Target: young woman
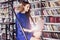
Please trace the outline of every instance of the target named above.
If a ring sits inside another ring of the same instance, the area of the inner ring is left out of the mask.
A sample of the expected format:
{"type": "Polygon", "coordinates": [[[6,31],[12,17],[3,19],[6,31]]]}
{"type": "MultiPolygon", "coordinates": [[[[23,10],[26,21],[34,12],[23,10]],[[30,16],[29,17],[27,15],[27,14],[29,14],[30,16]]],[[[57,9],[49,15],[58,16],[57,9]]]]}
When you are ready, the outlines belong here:
{"type": "MultiPolygon", "coordinates": [[[[21,27],[23,28],[23,30],[26,36],[27,40],[40,40],[40,31],[39,30],[37,31],[34,29],[35,27],[33,28],[31,27],[31,25],[30,25],[30,20],[29,19],[31,19],[33,22],[34,23],[34,21],[32,19],[30,15],[30,3],[29,2],[26,2],[24,1],[20,3],[20,6],[18,7],[19,13],[17,13],[17,17],[18,19],[16,19],[16,28],[17,28],[16,34],[17,34],[16,37],[17,37],[17,40],[25,40],[25,38],[22,32],[21,27]],[[20,28],[19,21],[20,21],[21,24],[21,27],[20,28]],[[19,20],[19,21],[18,21],[19,20]],[[32,28],[32,29],[31,28],[32,28]],[[39,35],[38,34],[39,34],[39,35]]],[[[42,20],[39,19],[38,17],[39,21],[36,23],[39,24],[39,26],[43,27],[41,26],[42,24],[41,23],[43,23],[43,22],[39,22],[42,21],[42,20]],[[40,25],[41,24],[41,25],[40,25]]],[[[39,27],[38,27],[39,28],[39,27]]],[[[42,30],[42,29],[41,29],[42,30]]]]}
{"type": "Polygon", "coordinates": [[[17,40],[25,40],[25,38],[22,32],[21,27],[22,27],[26,36],[27,40],[30,40],[31,37],[32,36],[32,32],[33,30],[30,29],[31,25],[30,24],[29,18],[31,18],[29,11],[30,12],[30,4],[27,2],[24,1],[20,3],[20,6],[18,7],[19,13],[17,13],[17,18],[16,18],[16,28],[17,28],[17,30],[16,33],[17,35],[16,35],[17,40]],[[21,25],[23,25],[20,27],[20,25],[19,25],[19,21],[20,21],[21,25]],[[20,20],[18,21],[18,20],[20,20]],[[17,19],[18,18],[18,19],[17,19]]]}

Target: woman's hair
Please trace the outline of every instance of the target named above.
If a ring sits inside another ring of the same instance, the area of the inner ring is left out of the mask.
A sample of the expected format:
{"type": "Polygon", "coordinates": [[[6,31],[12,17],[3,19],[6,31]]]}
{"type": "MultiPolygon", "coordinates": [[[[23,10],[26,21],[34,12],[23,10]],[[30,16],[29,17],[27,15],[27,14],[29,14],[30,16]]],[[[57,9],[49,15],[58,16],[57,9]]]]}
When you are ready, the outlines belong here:
{"type": "MultiPolygon", "coordinates": [[[[22,7],[28,4],[30,4],[30,3],[25,1],[21,1],[20,4],[17,9],[18,10],[21,12],[24,11],[24,7],[22,7]]],[[[28,12],[24,13],[29,17],[30,15],[30,10],[29,8],[28,12]]]]}
{"type": "Polygon", "coordinates": [[[30,3],[25,1],[21,1],[20,4],[17,9],[21,12],[24,11],[24,7],[22,7],[28,4],[30,4],[30,3]]]}
{"type": "MultiPolygon", "coordinates": [[[[25,1],[21,1],[20,4],[22,5],[18,6],[18,8],[17,9],[21,12],[25,9],[22,7],[28,4],[31,4],[29,2],[25,1]]],[[[33,19],[30,14],[30,10],[29,8],[28,12],[24,13],[28,16],[26,17],[30,17],[33,22],[34,23],[33,19]]],[[[31,9],[31,6],[30,7],[31,9]]]]}

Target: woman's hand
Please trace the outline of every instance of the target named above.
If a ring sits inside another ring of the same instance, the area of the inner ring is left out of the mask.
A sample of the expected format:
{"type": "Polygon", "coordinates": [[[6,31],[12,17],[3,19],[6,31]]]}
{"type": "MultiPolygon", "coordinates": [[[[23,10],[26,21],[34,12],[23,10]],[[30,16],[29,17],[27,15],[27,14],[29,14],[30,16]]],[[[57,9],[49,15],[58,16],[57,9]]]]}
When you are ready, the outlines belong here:
{"type": "Polygon", "coordinates": [[[32,32],[34,30],[28,29],[23,28],[24,31],[27,32],[32,32]]]}

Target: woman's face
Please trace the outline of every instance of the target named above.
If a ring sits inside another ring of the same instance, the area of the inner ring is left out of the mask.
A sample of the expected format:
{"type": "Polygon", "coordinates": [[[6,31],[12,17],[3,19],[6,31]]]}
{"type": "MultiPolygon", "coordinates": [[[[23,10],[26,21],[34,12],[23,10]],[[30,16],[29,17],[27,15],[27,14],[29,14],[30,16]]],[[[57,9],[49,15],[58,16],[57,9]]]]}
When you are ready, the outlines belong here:
{"type": "Polygon", "coordinates": [[[24,11],[27,12],[28,12],[28,11],[30,8],[30,4],[26,4],[24,7],[24,11]]]}

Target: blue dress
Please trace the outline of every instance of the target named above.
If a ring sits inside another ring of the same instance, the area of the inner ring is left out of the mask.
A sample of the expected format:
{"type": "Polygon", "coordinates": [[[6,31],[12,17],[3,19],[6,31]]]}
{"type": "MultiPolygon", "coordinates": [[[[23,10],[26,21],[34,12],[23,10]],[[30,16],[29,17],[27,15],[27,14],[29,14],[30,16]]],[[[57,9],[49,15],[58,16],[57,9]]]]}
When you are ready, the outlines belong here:
{"type": "MultiPolygon", "coordinates": [[[[29,18],[24,14],[19,12],[17,15],[18,18],[22,26],[22,28],[30,29],[30,25],[29,18]]],[[[17,17],[16,19],[16,28],[17,28],[16,32],[16,36],[17,40],[25,40],[25,38],[23,34],[21,29],[17,20],[17,17]]],[[[30,40],[30,39],[32,35],[32,33],[24,32],[28,40],[30,40]]]]}

